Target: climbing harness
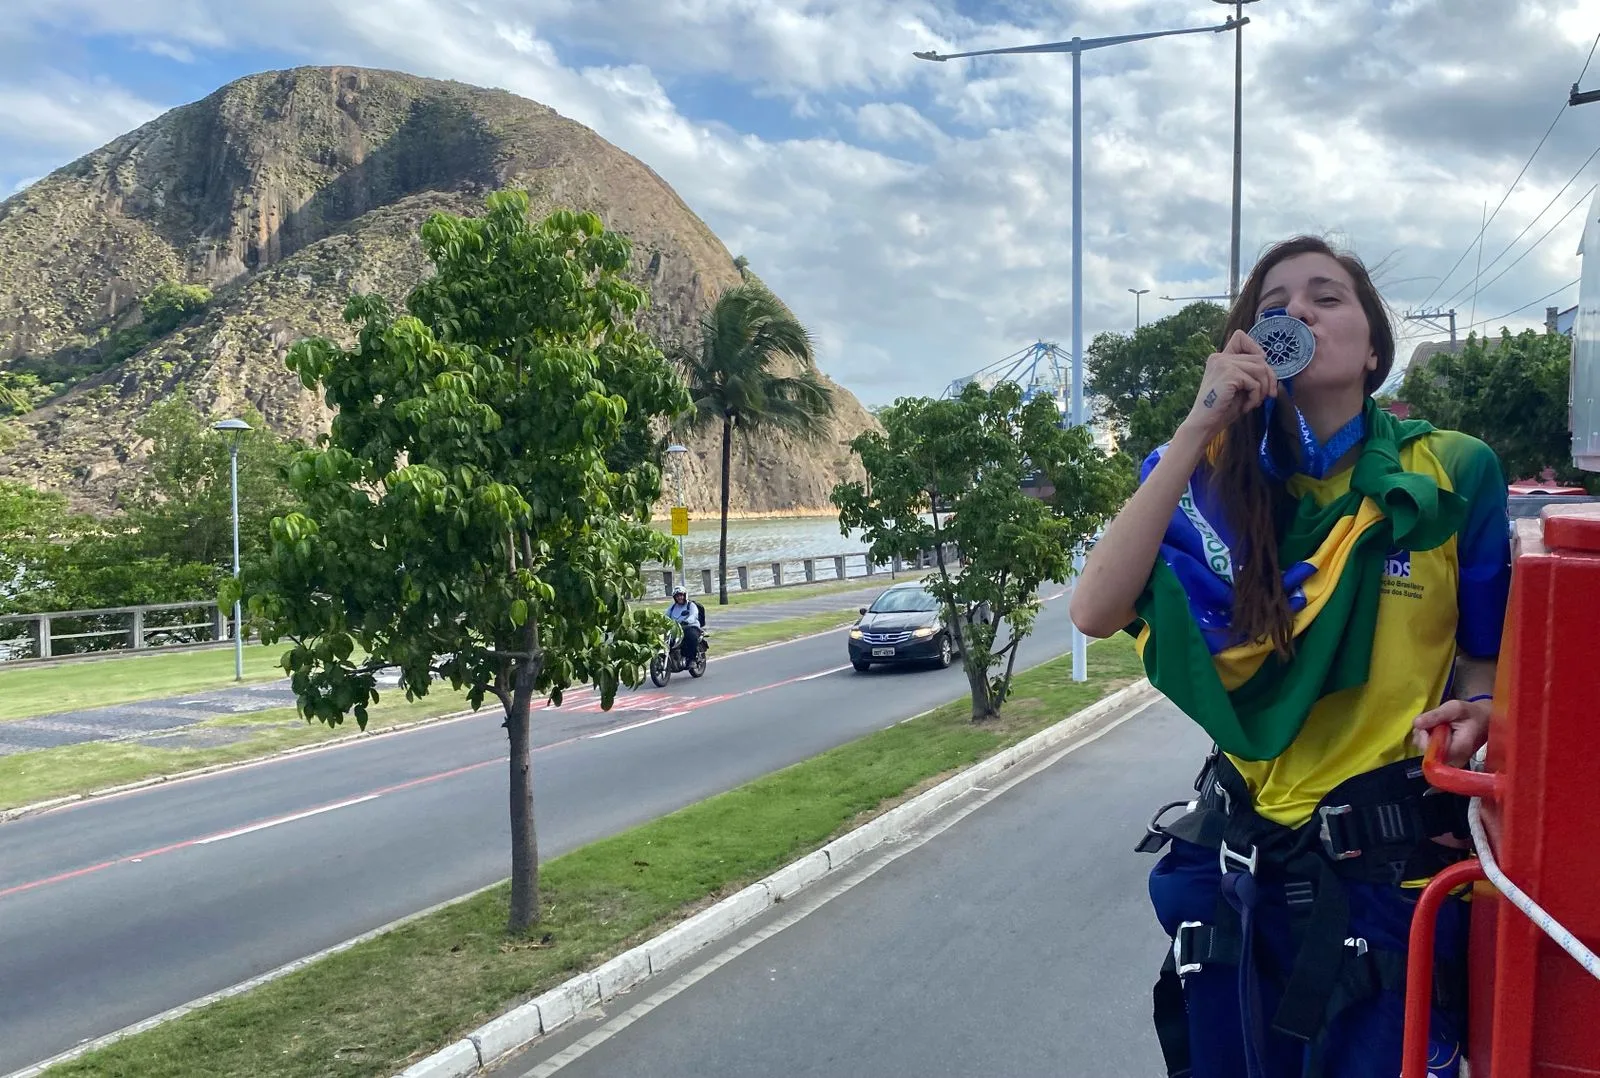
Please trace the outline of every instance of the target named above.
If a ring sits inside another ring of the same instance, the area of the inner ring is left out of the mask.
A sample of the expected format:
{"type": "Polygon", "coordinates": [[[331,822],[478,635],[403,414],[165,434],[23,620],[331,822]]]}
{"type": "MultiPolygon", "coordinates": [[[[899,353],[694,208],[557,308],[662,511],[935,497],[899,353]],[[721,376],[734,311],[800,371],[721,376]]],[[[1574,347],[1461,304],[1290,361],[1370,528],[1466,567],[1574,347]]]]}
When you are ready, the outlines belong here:
{"type": "MultiPolygon", "coordinates": [[[[1289,829],[1255,813],[1247,785],[1226,756],[1214,750],[1195,782],[1196,800],[1163,805],[1136,849],[1156,854],[1175,838],[1217,853],[1222,885],[1211,924],[1186,920],[1177,929],[1153,993],[1155,1024],[1170,1078],[1184,1078],[1190,1069],[1189,1024],[1182,979],[1210,965],[1234,966],[1238,971],[1248,1078],[1263,1075],[1267,1028],[1297,1039],[1309,1047],[1305,1078],[1319,1078],[1322,1072],[1326,1030],[1341,1011],[1386,989],[1405,991],[1405,953],[1371,945],[1351,932],[1346,880],[1389,885],[1433,875],[1466,853],[1428,840],[1441,835],[1466,836],[1466,799],[1429,789],[1418,760],[1403,761],[1345,780],[1325,797],[1307,825],[1289,829]],[[1274,969],[1258,939],[1256,920],[1263,887],[1281,888],[1288,907],[1294,958],[1289,970],[1274,969]],[[1264,1014],[1262,976],[1270,976],[1283,991],[1275,1014],[1264,1014]],[[1167,824],[1161,818],[1180,805],[1187,811],[1167,824]]],[[[1442,1009],[1459,1012],[1465,997],[1465,968],[1436,970],[1435,1000],[1442,1009]]]]}

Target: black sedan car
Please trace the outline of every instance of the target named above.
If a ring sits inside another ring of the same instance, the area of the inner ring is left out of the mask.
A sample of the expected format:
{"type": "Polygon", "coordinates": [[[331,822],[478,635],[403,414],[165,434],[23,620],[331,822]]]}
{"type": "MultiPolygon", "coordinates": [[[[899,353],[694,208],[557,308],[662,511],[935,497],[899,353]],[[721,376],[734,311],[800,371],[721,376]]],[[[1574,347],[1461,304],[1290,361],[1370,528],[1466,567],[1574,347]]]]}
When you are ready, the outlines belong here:
{"type": "Polygon", "coordinates": [[[948,667],[957,652],[957,643],[945,620],[938,601],[919,581],[909,581],[892,586],[882,593],[870,607],[861,608],[861,618],[849,631],[848,650],[851,663],[858,672],[865,672],[875,664],[920,663],[948,667]]]}

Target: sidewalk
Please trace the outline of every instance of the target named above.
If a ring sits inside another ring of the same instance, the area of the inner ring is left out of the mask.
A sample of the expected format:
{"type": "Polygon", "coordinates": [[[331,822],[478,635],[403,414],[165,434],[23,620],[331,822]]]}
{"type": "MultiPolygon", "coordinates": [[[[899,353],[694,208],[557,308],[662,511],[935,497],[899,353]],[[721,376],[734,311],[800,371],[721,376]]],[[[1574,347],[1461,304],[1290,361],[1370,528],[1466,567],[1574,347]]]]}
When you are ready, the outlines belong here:
{"type": "MultiPolygon", "coordinates": [[[[114,705],[55,713],[45,716],[0,722],[0,756],[95,741],[131,741],[142,745],[166,748],[203,747],[230,743],[253,735],[251,726],[193,728],[214,718],[296,706],[288,678],[274,680],[114,705]]],[[[868,604],[892,582],[887,575],[880,575],[870,586],[822,595],[806,595],[804,586],[794,588],[795,598],[757,604],[717,607],[715,597],[695,597],[697,602],[706,598],[707,628],[714,632],[837,610],[849,610],[868,604]]],[[[399,674],[383,674],[378,679],[379,688],[397,686],[399,674]]]]}

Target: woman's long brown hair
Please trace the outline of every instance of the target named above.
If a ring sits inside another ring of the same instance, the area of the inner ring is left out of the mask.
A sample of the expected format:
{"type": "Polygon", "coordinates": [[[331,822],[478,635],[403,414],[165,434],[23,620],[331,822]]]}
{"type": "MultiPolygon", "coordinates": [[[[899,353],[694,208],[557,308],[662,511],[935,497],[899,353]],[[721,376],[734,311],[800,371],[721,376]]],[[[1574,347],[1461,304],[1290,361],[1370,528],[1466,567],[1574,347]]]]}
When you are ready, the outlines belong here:
{"type": "MultiPolygon", "coordinates": [[[[1288,496],[1283,484],[1271,478],[1260,466],[1259,451],[1264,429],[1264,409],[1257,408],[1234,421],[1225,431],[1214,468],[1227,516],[1235,534],[1233,628],[1249,640],[1270,640],[1278,654],[1286,657],[1292,653],[1293,616],[1283,584],[1278,555],[1279,521],[1288,509],[1288,496]]],[[[1380,387],[1392,368],[1395,346],[1388,313],[1365,265],[1355,255],[1335,249],[1318,237],[1303,235],[1280,242],[1267,251],[1250,272],[1227,319],[1222,344],[1254,323],[1265,276],[1276,264],[1296,256],[1316,253],[1336,259],[1349,273],[1370,327],[1370,341],[1379,363],[1366,379],[1366,392],[1370,395],[1380,387]]]]}

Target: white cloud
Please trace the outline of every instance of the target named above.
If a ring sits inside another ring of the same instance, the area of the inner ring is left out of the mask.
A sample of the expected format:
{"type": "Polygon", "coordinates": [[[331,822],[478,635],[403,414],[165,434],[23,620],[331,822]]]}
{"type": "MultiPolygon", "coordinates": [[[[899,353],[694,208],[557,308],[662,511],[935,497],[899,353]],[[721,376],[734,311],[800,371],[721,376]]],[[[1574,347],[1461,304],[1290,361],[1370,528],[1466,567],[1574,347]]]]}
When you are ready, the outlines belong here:
{"type": "Polygon", "coordinates": [[[61,148],[71,152],[85,152],[157,116],[163,109],[104,82],[86,82],[61,76],[43,78],[28,86],[0,82],[0,137],[22,141],[37,147],[61,148]]]}
{"type": "MultiPolygon", "coordinates": [[[[583,122],[654,168],[814,326],[825,369],[874,404],[901,393],[938,393],[946,383],[1042,337],[1066,344],[1070,321],[1071,61],[1061,54],[923,64],[912,49],[967,50],[1213,21],[1224,9],[1136,0],[1071,5],[1010,4],[987,20],[952,0],[202,0],[140,5],[118,0],[18,0],[6,18],[48,33],[97,32],[187,48],[267,49],[313,62],[371,64],[513,90],[583,122]],[[681,81],[714,82],[739,108],[686,116],[681,81]]],[[[1482,202],[1496,203],[1566,94],[1596,30],[1588,0],[1505,6],[1500,0],[1409,0],[1399,3],[1303,0],[1259,6],[1247,31],[1243,259],[1292,231],[1336,232],[1384,269],[1396,307],[1419,303],[1476,234],[1482,202]]],[[[1147,287],[1145,319],[1176,309],[1158,296],[1217,292],[1226,286],[1231,156],[1232,38],[1197,34],[1088,53],[1083,59],[1085,334],[1132,325],[1131,287],[1147,287]]],[[[0,136],[75,153],[147,117],[152,107],[101,88],[66,108],[53,90],[0,86],[0,136]],[[21,102],[32,105],[31,119],[4,127],[21,102]]],[[[1566,117],[1485,240],[1487,263],[1545,204],[1593,147],[1591,117],[1566,117]]],[[[1479,318],[1512,308],[1576,276],[1577,213],[1537,251],[1478,297],[1479,318]]],[[[1471,258],[1430,299],[1436,303],[1470,283],[1471,258]]],[[[1599,165],[1567,193],[1572,200],[1600,175],[1599,165]]],[[[1542,303],[1514,324],[1539,323],[1542,303]]],[[[1465,323],[1471,291],[1457,301],[1465,323]]]]}

